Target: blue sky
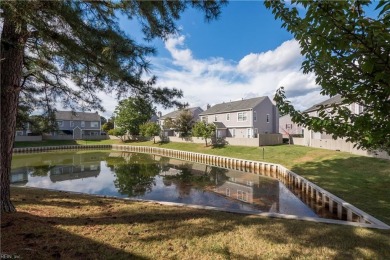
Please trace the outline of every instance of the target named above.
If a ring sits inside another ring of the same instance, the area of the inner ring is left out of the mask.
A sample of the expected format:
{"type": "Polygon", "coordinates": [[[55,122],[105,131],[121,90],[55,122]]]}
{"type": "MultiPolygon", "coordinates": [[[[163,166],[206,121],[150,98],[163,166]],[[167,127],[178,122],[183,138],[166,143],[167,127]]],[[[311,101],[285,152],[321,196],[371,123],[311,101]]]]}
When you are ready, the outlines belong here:
{"type": "MultiPolygon", "coordinates": [[[[327,98],[319,95],[319,88],[315,83],[314,75],[304,75],[299,68],[302,61],[298,44],[293,38],[281,25],[281,21],[276,21],[270,11],[266,10],[262,1],[233,1],[223,8],[219,19],[206,23],[203,16],[199,11],[192,9],[187,9],[177,23],[180,29],[179,33],[165,41],[158,39],[148,43],[157,49],[157,55],[149,58],[152,64],[151,72],[158,77],[157,85],[182,89],[184,93],[183,101],[189,103],[190,107],[199,106],[204,109],[207,104],[215,104],[228,101],[267,95],[272,99],[277,88],[284,86],[291,101],[299,109],[304,109],[327,98]]],[[[123,30],[137,40],[143,39],[136,22],[120,20],[123,30]]],[[[103,116],[110,117],[117,104],[114,96],[101,96],[106,111],[103,116]]],[[[167,110],[157,107],[164,114],[174,109],[167,110]]]]}

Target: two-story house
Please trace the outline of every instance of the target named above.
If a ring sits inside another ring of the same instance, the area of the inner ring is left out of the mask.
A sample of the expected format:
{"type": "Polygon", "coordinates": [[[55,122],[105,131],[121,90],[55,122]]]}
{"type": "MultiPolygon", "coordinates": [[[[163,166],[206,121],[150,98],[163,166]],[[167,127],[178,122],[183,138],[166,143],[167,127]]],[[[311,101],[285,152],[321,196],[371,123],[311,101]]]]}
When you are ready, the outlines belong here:
{"type": "Polygon", "coordinates": [[[180,134],[175,131],[175,127],[166,128],[164,127],[167,119],[173,120],[171,121],[174,122],[184,110],[188,110],[192,115],[193,121],[195,122],[199,120],[199,114],[204,111],[203,110],[202,108],[198,107],[191,107],[193,108],[188,108],[174,111],[164,115],[160,115],[158,121],[161,128],[164,136],[175,136],[180,134]]]}
{"type": "MultiPolygon", "coordinates": [[[[354,147],[355,143],[348,142],[343,138],[333,139],[331,134],[324,132],[317,132],[304,127],[304,138],[293,138],[293,143],[296,144],[314,147],[347,152],[360,155],[376,157],[387,159],[390,159],[390,156],[386,152],[382,151],[368,151],[359,149],[356,147],[354,147]]],[[[320,117],[320,108],[325,108],[325,112],[327,106],[331,106],[335,105],[344,106],[348,108],[353,114],[358,114],[362,113],[364,108],[360,105],[356,103],[348,104],[343,104],[343,99],[339,94],[334,96],[303,111],[303,112],[308,114],[310,116],[316,117],[320,117]]]]}
{"type": "Polygon", "coordinates": [[[262,97],[259,97],[236,101],[217,104],[209,108],[205,111],[199,114],[201,120],[208,123],[215,123],[217,130],[216,134],[218,138],[228,137],[243,138],[249,138],[256,137],[260,134],[275,133],[279,133],[279,118],[278,111],[276,107],[266,95],[262,97]]]}
{"type": "Polygon", "coordinates": [[[101,119],[100,115],[96,112],[95,113],[83,112],[61,111],[57,111],[55,114],[58,127],[58,131],[51,134],[54,135],[72,135],[74,139],[80,139],[84,136],[95,136],[101,134],[101,119]]]}
{"type": "Polygon", "coordinates": [[[293,122],[292,121],[291,116],[287,114],[288,115],[281,116],[279,119],[279,133],[282,134],[283,138],[289,138],[293,136],[303,136],[304,132],[304,127],[293,122]]]}

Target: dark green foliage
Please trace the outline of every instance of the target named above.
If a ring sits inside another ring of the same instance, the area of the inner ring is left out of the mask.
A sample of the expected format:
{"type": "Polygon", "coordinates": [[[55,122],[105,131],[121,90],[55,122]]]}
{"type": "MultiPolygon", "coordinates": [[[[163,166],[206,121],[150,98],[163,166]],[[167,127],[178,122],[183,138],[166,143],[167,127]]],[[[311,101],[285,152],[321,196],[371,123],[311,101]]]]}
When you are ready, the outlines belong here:
{"type": "Polygon", "coordinates": [[[102,130],[106,132],[107,132],[112,129],[114,128],[114,123],[110,121],[107,121],[106,123],[102,125],[102,130]]]}
{"type": "Polygon", "coordinates": [[[147,100],[140,97],[136,97],[134,98],[130,98],[120,101],[118,106],[116,107],[115,114],[116,114],[115,123],[116,127],[126,130],[129,134],[134,135],[139,135],[139,127],[150,119],[155,112],[151,102],[147,100]]]}
{"type": "Polygon", "coordinates": [[[310,1],[298,0],[291,5],[277,1],[266,1],[265,5],[272,11],[277,19],[281,19],[285,28],[292,33],[301,46],[301,52],[305,59],[302,65],[303,73],[315,73],[317,84],[322,87],[321,94],[332,96],[340,94],[343,100],[340,105],[334,106],[320,107],[319,117],[311,117],[296,110],[286,99],[283,87],[277,91],[275,98],[278,107],[282,114],[290,114],[294,122],[302,124],[313,130],[332,134],[334,138],[345,137],[349,141],[356,143],[358,147],[369,149],[380,149],[390,152],[390,47],[390,2],[386,1],[375,2],[367,1],[310,1]],[[367,7],[376,7],[379,12],[378,17],[368,17],[364,11],[367,7]],[[356,103],[363,107],[363,112],[356,114],[346,107],[352,103],[356,103]],[[299,8],[294,4],[300,4],[299,8]]]}
{"type": "Polygon", "coordinates": [[[181,112],[178,116],[175,121],[175,125],[176,131],[180,132],[180,135],[184,137],[190,136],[192,127],[193,126],[195,122],[194,121],[193,114],[187,109],[185,109],[181,111],[181,112]]]}
{"type": "Polygon", "coordinates": [[[153,140],[155,144],[155,136],[158,136],[160,133],[161,129],[159,125],[153,122],[148,122],[143,124],[139,126],[140,132],[140,134],[145,137],[153,137],[153,140]]]}
{"type": "Polygon", "coordinates": [[[200,121],[195,124],[192,130],[192,135],[196,137],[201,137],[205,139],[206,147],[207,145],[207,139],[209,139],[214,135],[216,130],[216,126],[212,123],[209,124],[202,121],[200,121]]]}

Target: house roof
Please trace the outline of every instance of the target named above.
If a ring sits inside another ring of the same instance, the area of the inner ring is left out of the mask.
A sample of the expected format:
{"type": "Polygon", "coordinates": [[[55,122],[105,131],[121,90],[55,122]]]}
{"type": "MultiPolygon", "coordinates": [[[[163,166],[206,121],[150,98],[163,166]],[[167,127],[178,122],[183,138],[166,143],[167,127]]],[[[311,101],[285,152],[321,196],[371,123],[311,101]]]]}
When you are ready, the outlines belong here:
{"type": "Polygon", "coordinates": [[[56,113],[55,111],[56,120],[71,120],[78,121],[76,120],[85,121],[100,121],[100,116],[97,112],[95,113],[67,111],[57,111],[56,113]]]}
{"type": "Polygon", "coordinates": [[[213,122],[217,129],[227,129],[227,127],[221,122],[213,122]]]}
{"type": "Polygon", "coordinates": [[[199,115],[206,115],[222,113],[228,112],[239,111],[245,110],[252,109],[269,97],[265,96],[262,96],[264,97],[260,97],[248,99],[237,101],[229,102],[225,103],[217,104],[203,112],[199,115]]]}
{"type": "Polygon", "coordinates": [[[319,106],[324,106],[334,104],[339,104],[343,101],[343,97],[342,99],[341,95],[336,95],[320,103],[316,104],[309,108],[303,111],[304,112],[306,113],[316,111],[321,107],[319,106]]]}
{"type": "MultiPolygon", "coordinates": [[[[177,110],[169,113],[160,117],[160,119],[172,118],[173,119],[179,116],[180,114],[184,109],[180,109],[182,110],[177,110]]],[[[191,108],[186,108],[193,114],[194,114],[196,110],[200,110],[198,111],[203,112],[203,109],[199,107],[195,107],[191,108]]]]}

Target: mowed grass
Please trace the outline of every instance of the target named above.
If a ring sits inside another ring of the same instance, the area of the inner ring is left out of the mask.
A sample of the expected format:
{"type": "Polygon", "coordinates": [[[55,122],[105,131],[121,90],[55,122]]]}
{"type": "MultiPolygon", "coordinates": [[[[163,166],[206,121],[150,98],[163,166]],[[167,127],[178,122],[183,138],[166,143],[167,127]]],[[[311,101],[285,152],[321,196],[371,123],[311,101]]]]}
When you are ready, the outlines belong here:
{"type": "Polygon", "coordinates": [[[291,220],[273,219],[180,207],[164,206],[153,203],[135,202],[26,188],[16,188],[12,189],[12,198],[19,212],[12,214],[1,214],[1,253],[25,259],[232,259],[390,259],[390,231],[378,230],[291,220]]]}

